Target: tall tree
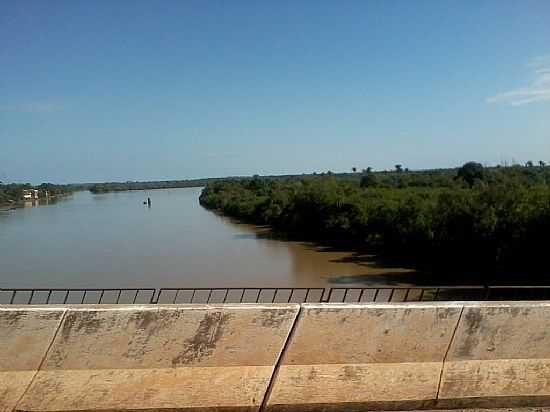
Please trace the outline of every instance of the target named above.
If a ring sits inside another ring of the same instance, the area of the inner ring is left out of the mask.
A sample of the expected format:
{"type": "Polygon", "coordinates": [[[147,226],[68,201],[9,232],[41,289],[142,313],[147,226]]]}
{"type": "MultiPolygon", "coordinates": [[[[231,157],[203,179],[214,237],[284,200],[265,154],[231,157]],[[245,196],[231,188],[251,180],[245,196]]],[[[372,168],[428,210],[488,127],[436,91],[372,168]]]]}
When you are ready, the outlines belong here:
{"type": "Polygon", "coordinates": [[[476,162],[472,161],[465,163],[462,167],[458,169],[457,177],[463,179],[471,188],[476,180],[483,180],[484,174],[484,169],[481,164],[476,162]]]}
{"type": "Polygon", "coordinates": [[[364,188],[368,188],[377,187],[379,182],[378,181],[377,177],[372,173],[367,173],[366,175],[362,177],[360,183],[360,187],[364,188]]]}

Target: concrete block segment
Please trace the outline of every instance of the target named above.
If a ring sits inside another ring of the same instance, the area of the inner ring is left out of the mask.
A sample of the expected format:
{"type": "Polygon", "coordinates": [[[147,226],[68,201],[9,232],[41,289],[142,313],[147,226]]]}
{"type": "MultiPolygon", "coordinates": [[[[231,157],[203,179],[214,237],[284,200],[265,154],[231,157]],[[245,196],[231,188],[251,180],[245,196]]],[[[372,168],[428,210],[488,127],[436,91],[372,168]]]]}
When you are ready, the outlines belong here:
{"type": "Polygon", "coordinates": [[[261,405],[275,366],[299,310],[299,305],[242,305],[133,306],[125,307],[92,307],[70,308],[40,370],[18,406],[23,411],[112,411],[135,410],[257,411],[261,405]]]}
{"type": "Polygon", "coordinates": [[[408,304],[304,304],[285,354],[275,378],[267,404],[268,411],[342,411],[385,409],[416,409],[435,405],[444,358],[459,320],[462,304],[408,304]]]}
{"type": "Polygon", "coordinates": [[[539,406],[550,405],[550,302],[485,303],[465,304],[465,308],[446,361],[442,378],[439,404],[443,406],[450,405],[454,407],[492,407],[539,406]]]}
{"type": "Polygon", "coordinates": [[[1,307],[0,312],[0,412],[12,411],[16,404],[30,384],[47,352],[62,319],[64,309],[60,309],[5,307],[1,307]]]}

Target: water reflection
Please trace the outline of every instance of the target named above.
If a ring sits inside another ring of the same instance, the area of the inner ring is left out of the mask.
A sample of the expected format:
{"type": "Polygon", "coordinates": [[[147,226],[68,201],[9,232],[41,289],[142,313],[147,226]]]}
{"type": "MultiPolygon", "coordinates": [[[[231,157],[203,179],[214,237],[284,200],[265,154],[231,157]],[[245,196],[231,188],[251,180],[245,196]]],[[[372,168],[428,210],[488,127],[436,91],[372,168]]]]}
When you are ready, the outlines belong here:
{"type": "Polygon", "coordinates": [[[272,233],[269,228],[239,223],[231,219],[218,216],[222,222],[235,228],[239,233],[234,234],[234,239],[244,241],[253,241],[265,247],[264,252],[275,258],[289,258],[291,265],[291,272],[294,278],[294,286],[301,286],[352,285],[380,284],[411,285],[416,279],[417,273],[411,269],[384,266],[378,263],[373,255],[361,255],[351,251],[336,250],[310,242],[303,242],[286,240],[272,233]]]}

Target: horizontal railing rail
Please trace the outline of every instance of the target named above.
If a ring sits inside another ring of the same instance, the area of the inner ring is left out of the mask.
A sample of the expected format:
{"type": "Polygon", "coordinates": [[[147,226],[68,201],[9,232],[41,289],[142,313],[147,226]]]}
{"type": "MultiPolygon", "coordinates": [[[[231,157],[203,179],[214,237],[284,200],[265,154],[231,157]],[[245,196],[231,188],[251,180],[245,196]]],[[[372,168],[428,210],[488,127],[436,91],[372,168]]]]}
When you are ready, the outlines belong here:
{"type": "Polygon", "coordinates": [[[37,288],[29,289],[25,288],[7,289],[0,288],[0,304],[110,304],[108,303],[117,304],[124,303],[128,304],[143,303],[155,303],[156,289],[152,288],[37,288]]]}
{"type": "Polygon", "coordinates": [[[367,286],[369,287],[293,288],[163,288],[158,289],[152,288],[68,288],[0,289],[0,304],[170,304],[213,303],[347,303],[374,302],[411,302],[469,300],[543,300],[550,299],[550,286],[367,286]]]}

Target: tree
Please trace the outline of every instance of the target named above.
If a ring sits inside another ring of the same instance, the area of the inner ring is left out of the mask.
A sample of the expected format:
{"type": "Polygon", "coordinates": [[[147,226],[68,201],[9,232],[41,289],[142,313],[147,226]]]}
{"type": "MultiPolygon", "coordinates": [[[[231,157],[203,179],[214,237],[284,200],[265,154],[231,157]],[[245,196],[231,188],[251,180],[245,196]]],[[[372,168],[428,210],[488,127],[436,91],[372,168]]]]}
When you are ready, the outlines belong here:
{"type": "Polygon", "coordinates": [[[355,173],[357,172],[357,168],[356,167],[352,167],[352,172],[355,173]]]}
{"type": "Polygon", "coordinates": [[[396,164],[395,167],[395,171],[398,172],[402,172],[403,170],[402,165],[400,164],[396,164]]]}
{"type": "Polygon", "coordinates": [[[360,185],[361,188],[366,188],[377,187],[378,185],[378,180],[376,176],[372,173],[367,173],[366,175],[361,178],[360,185]]]}
{"type": "Polygon", "coordinates": [[[544,161],[540,160],[539,162],[539,166],[541,167],[545,167],[546,165],[546,163],[544,161]]]}
{"type": "Polygon", "coordinates": [[[527,161],[526,163],[526,167],[533,167],[534,165],[532,161],[527,161]]]}
{"type": "Polygon", "coordinates": [[[476,180],[483,180],[484,174],[484,169],[481,164],[476,162],[471,161],[466,163],[462,167],[458,169],[457,177],[464,180],[472,188],[476,180]]]}

